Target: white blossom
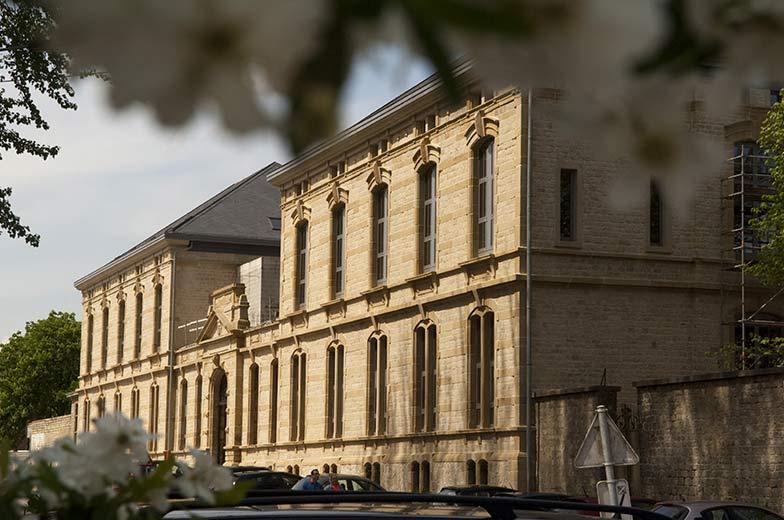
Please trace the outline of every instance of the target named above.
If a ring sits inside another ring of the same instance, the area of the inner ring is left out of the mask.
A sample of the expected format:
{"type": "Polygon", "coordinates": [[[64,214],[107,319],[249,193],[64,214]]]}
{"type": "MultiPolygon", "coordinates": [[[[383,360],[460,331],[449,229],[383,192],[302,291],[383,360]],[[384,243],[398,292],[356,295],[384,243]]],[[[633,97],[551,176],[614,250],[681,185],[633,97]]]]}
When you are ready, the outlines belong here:
{"type": "Polygon", "coordinates": [[[182,463],[177,464],[183,474],[174,481],[184,496],[198,498],[208,503],[214,503],[214,492],[231,489],[233,482],[231,473],[225,468],[215,465],[207,453],[197,450],[191,450],[191,455],[193,459],[193,467],[182,463]]]}
{"type": "Polygon", "coordinates": [[[324,14],[325,0],[309,0],[306,4],[281,0],[260,2],[253,0],[183,0],[118,2],[95,0],[71,0],[63,11],[58,34],[59,40],[68,51],[75,68],[102,68],[109,72],[112,78],[111,101],[118,109],[137,101],[150,105],[161,122],[167,125],[181,125],[187,121],[201,102],[206,101],[219,109],[226,127],[234,131],[247,131],[269,123],[259,101],[258,85],[269,85],[279,90],[287,86],[303,61],[312,53],[324,14]],[[255,75],[262,74],[264,81],[256,81],[255,75]]]}

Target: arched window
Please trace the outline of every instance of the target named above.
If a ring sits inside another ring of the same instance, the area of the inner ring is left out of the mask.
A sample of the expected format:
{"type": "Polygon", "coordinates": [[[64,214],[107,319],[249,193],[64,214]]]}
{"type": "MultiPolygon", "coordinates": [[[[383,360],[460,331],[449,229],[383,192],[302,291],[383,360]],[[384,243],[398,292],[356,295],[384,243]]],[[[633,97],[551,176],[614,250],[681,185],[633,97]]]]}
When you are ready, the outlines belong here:
{"type": "Polygon", "coordinates": [[[294,474],[295,474],[299,476],[300,474],[300,467],[298,465],[294,465],[293,470],[294,474]]]}
{"type": "Polygon", "coordinates": [[[291,359],[291,386],[290,406],[291,410],[290,421],[290,441],[304,440],[305,436],[306,396],[306,354],[303,352],[296,352],[291,359]]]}
{"type": "Polygon", "coordinates": [[[495,354],[494,337],[494,313],[488,308],[484,307],[473,311],[469,317],[469,394],[468,398],[469,408],[469,427],[473,428],[482,427],[492,427],[494,422],[494,358],[495,354]]]}
{"type": "Polygon", "coordinates": [[[96,405],[97,412],[97,416],[100,420],[105,414],[105,398],[103,394],[101,394],[98,399],[96,405]]]}
{"type": "Polygon", "coordinates": [[[101,368],[105,369],[107,365],[108,351],[108,343],[109,321],[109,308],[104,306],[102,313],[102,327],[101,360],[101,368]]]}
{"type": "Polygon", "coordinates": [[[428,461],[423,461],[421,464],[421,477],[420,492],[425,493],[430,493],[430,465],[428,461]]]}
{"type": "Polygon", "coordinates": [[[331,473],[336,473],[338,472],[338,468],[336,464],[331,464],[330,469],[331,473]]]}
{"type": "Polygon", "coordinates": [[[342,436],[343,395],[343,387],[344,347],[340,344],[331,344],[327,349],[326,358],[327,356],[326,393],[326,407],[327,411],[326,424],[326,438],[338,438],[342,436]]]}
{"type": "Polygon", "coordinates": [[[368,385],[367,424],[368,435],[382,435],[386,432],[387,410],[386,402],[387,384],[387,336],[380,333],[375,333],[368,339],[368,371],[367,375],[368,385]]]}
{"type": "Polygon", "coordinates": [[[155,286],[154,297],[154,337],[153,346],[155,353],[161,348],[162,327],[162,287],[160,283],[155,286]]]}
{"type": "Polygon", "coordinates": [[[125,334],[125,313],[126,307],[125,300],[120,300],[118,304],[118,316],[117,333],[118,337],[117,358],[118,363],[122,363],[124,358],[125,334]]]}
{"type": "Polygon", "coordinates": [[[429,321],[423,321],[415,327],[414,354],[414,398],[415,412],[414,421],[415,431],[434,431],[436,427],[437,389],[436,379],[437,375],[437,336],[436,325],[429,321]]]}
{"type": "Polygon", "coordinates": [[[131,394],[131,410],[130,415],[133,420],[139,417],[140,402],[139,401],[139,391],[137,387],[133,387],[131,394]]]}
{"type": "Polygon", "coordinates": [[[494,138],[485,138],[477,143],[474,148],[474,168],[473,172],[474,190],[474,206],[473,210],[474,222],[474,251],[477,256],[492,252],[493,248],[494,191],[494,138]]]}
{"type": "Polygon", "coordinates": [[[293,467],[291,465],[287,465],[289,466],[286,466],[286,471],[289,473],[293,473],[293,467]]]}
{"type": "Polygon", "coordinates": [[[345,238],[345,204],[339,204],[332,210],[332,236],[331,251],[332,273],[332,295],[333,299],[343,298],[344,288],[345,238]]]}
{"type": "Polygon", "coordinates": [[[411,492],[416,493],[420,492],[420,466],[417,461],[412,462],[410,467],[411,481],[411,492]]]}
{"type": "Polygon", "coordinates": [[[325,474],[329,474],[330,470],[330,468],[329,464],[324,464],[322,468],[322,473],[325,474]]]}
{"type": "Polygon", "coordinates": [[[652,180],[650,184],[649,211],[649,245],[654,246],[664,246],[664,235],[663,202],[659,186],[657,182],[652,180]]]}
{"type": "Polygon", "coordinates": [[[141,355],[142,343],[143,310],[143,296],[141,292],[136,294],[135,319],[135,332],[134,355],[134,359],[138,359],[141,355]]]}
{"type": "Polygon", "coordinates": [[[477,483],[476,478],[476,463],[472,460],[469,459],[466,464],[466,485],[474,485],[477,483]]]}
{"type": "Polygon", "coordinates": [[[113,409],[114,413],[120,413],[122,410],[122,395],[120,391],[116,391],[114,395],[114,405],[113,409]]]}
{"type": "Polygon", "coordinates": [[[373,269],[374,281],[377,285],[381,285],[385,284],[387,280],[388,260],[388,187],[384,184],[380,184],[373,192],[373,269]]]}
{"type": "Polygon", "coordinates": [[[78,435],[79,419],[79,409],[78,400],[75,400],[72,407],[73,411],[73,440],[76,441],[78,435]]]}
{"type": "Polygon", "coordinates": [[[435,163],[430,162],[421,167],[419,173],[419,226],[419,266],[420,272],[429,272],[436,269],[436,233],[437,219],[436,186],[437,168],[435,163]]]}
{"type": "Polygon", "coordinates": [[[269,443],[276,443],[277,431],[278,399],[278,381],[279,377],[278,372],[278,359],[273,359],[270,364],[270,392],[269,396],[270,401],[269,406],[269,443]]]}
{"type": "Polygon", "coordinates": [[[373,482],[380,485],[381,481],[381,468],[380,463],[376,462],[372,464],[372,473],[371,477],[370,477],[373,482]]]}
{"type": "Polygon", "coordinates": [[[371,479],[372,475],[372,465],[370,462],[366,462],[363,467],[364,471],[363,476],[368,479],[371,479]]]}
{"type": "Polygon", "coordinates": [[[295,300],[297,308],[304,308],[306,304],[307,289],[308,251],[308,228],[309,226],[307,221],[303,221],[296,227],[296,253],[297,257],[296,270],[296,298],[295,300]]]}
{"type": "Polygon", "coordinates": [[[195,380],[195,405],[194,438],[193,440],[195,448],[199,448],[201,444],[201,426],[202,404],[202,377],[200,373],[195,380]]]}
{"type": "Polygon", "coordinates": [[[248,425],[247,440],[248,444],[253,445],[257,443],[258,421],[258,414],[259,376],[259,366],[254,362],[250,367],[249,372],[249,394],[248,425]]]}
{"type": "Polygon", "coordinates": [[[179,427],[178,450],[184,450],[186,446],[187,434],[187,417],[188,385],[187,380],[183,378],[180,385],[180,396],[179,419],[179,427]]]}
{"type": "Polygon", "coordinates": [[[87,332],[86,355],[86,373],[90,373],[92,365],[93,345],[94,318],[92,313],[89,313],[87,320],[87,332]]]}
{"type": "Polygon", "coordinates": [[[483,459],[479,461],[478,465],[479,467],[479,485],[488,485],[488,462],[483,459]]]}
{"type": "Polygon", "coordinates": [[[83,422],[82,431],[89,431],[90,427],[90,400],[85,397],[83,404],[83,422]]]}

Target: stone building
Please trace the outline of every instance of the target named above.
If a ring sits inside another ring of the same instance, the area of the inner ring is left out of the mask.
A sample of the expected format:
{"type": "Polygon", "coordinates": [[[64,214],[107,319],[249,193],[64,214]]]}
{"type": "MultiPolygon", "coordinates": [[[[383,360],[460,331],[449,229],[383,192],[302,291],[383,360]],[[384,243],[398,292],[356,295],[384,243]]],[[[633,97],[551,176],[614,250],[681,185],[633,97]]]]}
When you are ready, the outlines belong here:
{"type": "Polygon", "coordinates": [[[72,396],[72,432],[90,429],[91,419],[110,411],[121,411],[130,417],[141,417],[150,431],[159,435],[150,445],[151,456],[159,456],[174,446],[172,417],[176,400],[176,382],[181,376],[172,363],[175,350],[198,339],[215,291],[225,288],[241,293],[237,298],[237,308],[243,311],[243,320],[234,320],[244,327],[259,323],[276,319],[279,263],[279,193],[266,180],[265,175],[280,165],[274,163],[233,185],[105,265],[74,282],[83,295],[82,348],[79,386],[72,396]]]}
{"type": "MultiPolygon", "coordinates": [[[[265,272],[251,302],[247,284],[237,283],[250,255],[196,248],[192,271],[172,273],[170,253],[129,253],[76,284],[85,294],[85,351],[100,344],[101,311],[137,293],[147,300],[162,286],[163,319],[147,306],[141,360],[118,364],[96,347],[85,362],[75,405],[91,411],[118,388],[133,400],[130,410],[166,436],[168,449],[180,455],[188,445],[208,449],[225,464],[260,464],[297,472],[316,468],[368,475],[389,489],[436,490],[442,485],[487,482],[522,489],[534,482],[535,461],[527,459],[526,434],[529,430],[526,391],[607,383],[630,389],[632,381],[702,372],[716,365],[707,354],[735,338],[740,309],[738,274],[727,269],[750,238],[735,242],[731,231],[743,213],[730,197],[740,181],[721,182],[739,162],[727,162],[713,177],[693,178],[694,205],[680,214],[669,207],[653,181],[644,202],[619,210],[608,196],[615,180],[629,169],[625,162],[606,158],[572,135],[559,112],[563,100],[560,91],[540,89],[529,95],[514,89],[491,92],[479,87],[464,64],[455,70],[467,86],[465,99],[450,102],[432,77],[329,140],[266,172],[268,181],[280,190],[280,284],[273,289],[265,272]],[[197,335],[170,340],[156,350],[156,333],[166,339],[172,324],[202,318],[197,335]],[[278,301],[278,319],[251,321],[253,303],[278,301]],[[526,244],[526,172],[531,171],[531,244],[526,244]],[[526,277],[531,279],[530,358],[526,356],[526,277]],[[157,400],[169,403],[168,413],[146,407],[157,400]],[[170,382],[172,399],[161,397],[170,382]],[[172,319],[169,293],[176,294],[172,319]],[[525,381],[527,364],[533,380],[525,381]],[[208,293],[212,304],[204,315],[208,293]]],[[[753,141],[770,102],[768,91],[750,91],[747,106],[708,118],[696,93],[688,114],[690,127],[722,146],[728,158],[740,151],[740,163],[753,162],[753,141]]],[[[749,309],[764,302],[770,294],[751,283],[743,289],[749,309]]],[[[248,211],[227,219],[241,227],[244,218],[258,224],[259,214],[248,211]]],[[[263,266],[275,256],[254,250],[263,266]]],[[[633,403],[634,395],[621,392],[619,402],[633,403]]],[[[178,241],[177,270],[186,254],[178,241]]],[[[269,214],[271,206],[258,203],[255,211],[269,214]]],[[[782,309],[774,302],[767,310],[773,316],[782,309]]],[[[754,182],[766,174],[754,165],[754,182]]]]}

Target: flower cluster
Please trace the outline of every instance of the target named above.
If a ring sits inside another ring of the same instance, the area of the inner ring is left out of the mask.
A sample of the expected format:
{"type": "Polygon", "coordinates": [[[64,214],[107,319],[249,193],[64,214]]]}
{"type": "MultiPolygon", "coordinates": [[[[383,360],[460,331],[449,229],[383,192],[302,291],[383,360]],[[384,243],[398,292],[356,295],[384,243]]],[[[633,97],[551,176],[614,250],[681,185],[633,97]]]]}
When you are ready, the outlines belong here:
{"type": "Polygon", "coordinates": [[[104,416],[96,421],[94,431],[81,433],[77,441],[67,438],[60,439],[53,446],[34,452],[24,460],[0,454],[0,518],[16,519],[44,517],[54,512],[59,519],[92,517],[98,511],[101,518],[122,520],[159,517],[169,509],[168,497],[174,492],[183,497],[191,497],[212,505],[224,493],[226,499],[234,500],[231,473],[224,468],[214,465],[207,454],[195,450],[191,452],[192,466],[180,461],[169,460],[161,463],[150,473],[141,470],[150,459],[145,445],[152,438],[144,429],[139,419],[129,419],[121,414],[104,416]]]}

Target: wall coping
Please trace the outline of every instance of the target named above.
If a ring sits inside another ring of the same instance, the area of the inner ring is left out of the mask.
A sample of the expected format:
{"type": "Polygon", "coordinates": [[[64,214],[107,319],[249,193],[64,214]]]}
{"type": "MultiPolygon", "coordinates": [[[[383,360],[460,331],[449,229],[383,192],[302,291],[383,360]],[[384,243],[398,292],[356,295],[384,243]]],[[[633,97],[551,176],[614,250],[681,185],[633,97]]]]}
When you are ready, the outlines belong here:
{"type": "Polygon", "coordinates": [[[631,383],[637,388],[655,386],[662,386],[686,383],[700,382],[764,376],[777,375],[784,376],[784,368],[769,368],[767,369],[761,369],[719,372],[706,373],[680,377],[657,379],[645,380],[631,383]]]}
{"type": "Polygon", "coordinates": [[[559,388],[536,391],[532,394],[535,399],[539,399],[585,393],[595,393],[601,391],[620,392],[621,386],[595,385],[590,386],[585,386],[565,388],[559,388]]]}

